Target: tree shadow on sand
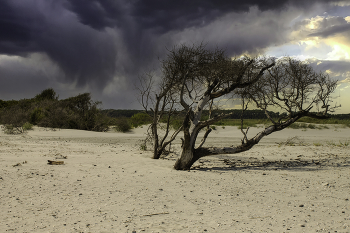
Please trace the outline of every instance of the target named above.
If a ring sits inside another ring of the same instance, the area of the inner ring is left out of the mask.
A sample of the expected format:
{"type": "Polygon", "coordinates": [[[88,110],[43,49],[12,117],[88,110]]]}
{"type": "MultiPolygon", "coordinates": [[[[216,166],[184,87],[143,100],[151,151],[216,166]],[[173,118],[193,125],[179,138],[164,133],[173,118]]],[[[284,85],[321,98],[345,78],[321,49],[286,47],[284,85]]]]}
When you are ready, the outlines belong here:
{"type": "Polygon", "coordinates": [[[246,159],[248,160],[236,159],[218,159],[219,163],[208,160],[204,161],[200,161],[200,165],[195,166],[190,170],[207,171],[227,171],[231,170],[235,171],[244,170],[284,170],[307,171],[318,170],[322,169],[335,168],[341,168],[350,167],[350,159],[346,158],[331,158],[329,159],[320,159],[304,160],[300,159],[290,160],[260,160],[256,159],[254,160],[246,159]]]}

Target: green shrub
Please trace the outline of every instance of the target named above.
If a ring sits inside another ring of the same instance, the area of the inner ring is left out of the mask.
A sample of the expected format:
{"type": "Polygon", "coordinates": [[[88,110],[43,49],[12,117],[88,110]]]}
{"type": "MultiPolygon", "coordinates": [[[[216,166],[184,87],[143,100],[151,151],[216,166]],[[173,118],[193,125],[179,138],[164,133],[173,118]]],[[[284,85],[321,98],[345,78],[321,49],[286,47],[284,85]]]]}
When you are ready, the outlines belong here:
{"type": "Polygon", "coordinates": [[[278,143],[278,145],[279,147],[284,146],[305,146],[309,145],[307,144],[297,136],[294,137],[290,138],[289,137],[286,141],[278,143]]]}
{"type": "Polygon", "coordinates": [[[308,126],[304,123],[292,123],[292,124],[288,126],[288,128],[297,129],[306,129],[307,127],[308,126]]]}
{"type": "Polygon", "coordinates": [[[39,123],[37,122],[39,122],[44,118],[44,114],[42,108],[35,108],[32,112],[30,116],[30,123],[34,124],[35,125],[39,123]]]}
{"type": "Polygon", "coordinates": [[[326,125],[319,125],[318,124],[317,129],[328,129],[330,128],[326,125]]]}
{"type": "Polygon", "coordinates": [[[27,122],[21,126],[17,126],[10,124],[5,124],[3,130],[5,134],[20,134],[24,133],[28,130],[32,130],[33,126],[33,125],[28,122],[27,122]]]}
{"type": "Polygon", "coordinates": [[[172,129],[177,130],[183,125],[183,119],[179,118],[175,118],[170,121],[170,125],[172,129]]]}
{"type": "Polygon", "coordinates": [[[349,119],[339,119],[333,118],[323,119],[319,119],[308,117],[304,117],[300,119],[299,118],[298,122],[302,122],[318,124],[340,124],[345,125],[349,127],[350,122],[349,119]]]}
{"type": "Polygon", "coordinates": [[[16,127],[10,124],[6,124],[6,126],[5,124],[3,130],[5,134],[21,134],[25,132],[25,130],[21,127],[16,127]]]}
{"type": "Polygon", "coordinates": [[[38,101],[47,100],[56,100],[59,98],[56,96],[56,92],[51,88],[50,88],[43,90],[40,94],[36,95],[34,99],[38,101]]]}
{"type": "Polygon", "coordinates": [[[13,126],[14,128],[18,128],[22,127],[23,124],[28,121],[28,110],[27,112],[24,108],[23,110],[19,105],[15,105],[1,110],[0,117],[0,121],[2,124],[9,125],[13,126]]]}
{"type": "Polygon", "coordinates": [[[140,150],[145,151],[147,150],[147,146],[146,143],[142,143],[141,145],[140,143],[140,150]]]}
{"type": "Polygon", "coordinates": [[[152,121],[151,115],[150,117],[147,113],[136,113],[138,114],[134,114],[130,119],[131,123],[131,125],[135,128],[142,125],[150,124],[152,121]]]}
{"type": "Polygon", "coordinates": [[[332,141],[330,141],[326,143],[330,146],[341,147],[346,147],[350,145],[350,141],[347,141],[343,142],[339,141],[339,143],[336,143],[332,141]]]}
{"type": "Polygon", "coordinates": [[[112,125],[112,118],[107,116],[105,113],[98,113],[95,119],[94,126],[93,130],[95,131],[104,132],[108,131],[109,127],[109,125],[112,125]]]}
{"type": "Polygon", "coordinates": [[[14,134],[13,128],[14,129],[13,125],[9,124],[5,124],[3,127],[3,132],[6,134],[14,134]]]}
{"type": "Polygon", "coordinates": [[[116,131],[125,133],[126,132],[130,131],[131,127],[131,126],[127,119],[125,118],[120,118],[116,120],[116,124],[115,129],[116,131]]]}
{"type": "Polygon", "coordinates": [[[28,130],[32,130],[33,129],[33,125],[31,123],[27,122],[22,126],[23,130],[27,131],[28,130]]]}

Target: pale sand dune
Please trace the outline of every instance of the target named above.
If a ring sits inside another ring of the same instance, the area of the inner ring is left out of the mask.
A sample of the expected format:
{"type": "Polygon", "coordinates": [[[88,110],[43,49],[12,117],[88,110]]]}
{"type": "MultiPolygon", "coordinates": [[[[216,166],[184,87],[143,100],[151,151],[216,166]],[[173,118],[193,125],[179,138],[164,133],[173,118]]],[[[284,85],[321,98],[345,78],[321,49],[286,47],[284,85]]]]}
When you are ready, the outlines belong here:
{"type": "MultiPolygon", "coordinates": [[[[330,141],[336,143],[350,141],[350,129],[346,128],[302,131],[294,129],[287,129],[269,136],[253,149],[244,153],[227,156],[205,157],[195,164],[195,169],[188,171],[176,171],[172,168],[178,155],[179,141],[174,146],[176,153],[169,155],[167,159],[152,160],[150,151],[140,151],[136,145],[139,139],[143,138],[146,127],[136,129],[129,133],[103,133],[72,130],[61,130],[53,131],[37,128],[25,135],[13,136],[0,133],[0,198],[1,202],[0,225],[0,232],[179,232],[350,232],[350,146],[344,147],[331,146],[326,143],[330,141]],[[294,136],[299,136],[299,146],[279,146],[276,142],[283,142],[294,136]],[[56,157],[66,165],[47,165],[47,160],[55,160],[56,157]],[[323,144],[315,147],[314,142],[323,144]]],[[[217,127],[208,140],[207,145],[228,145],[240,142],[241,132],[234,127],[217,127]]],[[[254,135],[259,129],[251,128],[249,136],[254,135]]]]}

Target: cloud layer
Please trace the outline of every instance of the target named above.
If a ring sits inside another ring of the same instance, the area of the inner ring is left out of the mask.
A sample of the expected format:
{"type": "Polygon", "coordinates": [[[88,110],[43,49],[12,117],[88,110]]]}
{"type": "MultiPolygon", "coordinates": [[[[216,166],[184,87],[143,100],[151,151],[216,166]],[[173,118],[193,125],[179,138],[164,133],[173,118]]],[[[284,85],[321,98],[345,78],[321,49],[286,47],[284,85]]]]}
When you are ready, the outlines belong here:
{"type": "Polygon", "coordinates": [[[330,38],[334,36],[349,35],[349,25],[344,16],[323,18],[319,19],[317,15],[324,10],[342,9],[347,6],[336,6],[333,1],[309,1],[273,0],[269,1],[249,0],[245,1],[231,0],[160,1],[152,0],[89,0],[1,0],[0,5],[0,72],[1,76],[0,99],[5,99],[29,97],[52,85],[63,98],[86,91],[92,92],[95,99],[103,100],[105,108],[138,108],[133,85],[141,73],[158,68],[160,59],[165,57],[166,49],[180,43],[192,43],[205,42],[209,47],[224,47],[230,56],[237,56],[243,53],[257,54],[262,53],[272,46],[279,46],[292,41],[291,33],[299,39],[312,38],[330,38]],[[315,24],[313,29],[309,27],[311,21],[315,24]]]}

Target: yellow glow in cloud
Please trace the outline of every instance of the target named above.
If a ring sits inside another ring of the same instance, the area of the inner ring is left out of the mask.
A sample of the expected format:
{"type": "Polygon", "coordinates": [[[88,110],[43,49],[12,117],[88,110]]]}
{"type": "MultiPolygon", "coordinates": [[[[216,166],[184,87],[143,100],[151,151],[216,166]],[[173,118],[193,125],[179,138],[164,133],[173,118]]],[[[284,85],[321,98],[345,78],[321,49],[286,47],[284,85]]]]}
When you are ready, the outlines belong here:
{"type": "Polygon", "coordinates": [[[301,40],[299,43],[299,45],[306,45],[305,50],[307,51],[312,49],[313,48],[321,46],[319,42],[318,38],[311,38],[313,39],[301,40]]]}
{"type": "Polygon", "coordinates": [[[349,53],[347,51],[347,46],[339,45],[340,44],[336,44],[334,45],[333,46],[333,51],[327,54],[327,59],[325,60],[339,60],[350,59],[349,53]]]}
{"type": "Polygon", "coordinates": [[[321,16],[317,16],[315,17],[310,19],[308,24],[305,26],[307,29],[311,29],[311,30],[319,28],[319,27],[322,23],[324,19],[325,18],[321,16]]]}
{"type": "MultiPolygon", "coordinates": [[[[333,47],[333,51],[327,54],[327,60],[346,60],[350,59],[350,40],[348,34],[336,34],[326,38],[316,37],[312,38],[308,38],[308,40],[318,42],[323,42],[327,45],[333,47]]],[[[316,29],[320,27],[321,28],[324,23],[324,20],[331,22],[332,17],[327,17],[317,16],[315,17],[310,19],[310,23],[307,26],[308,28],[312,28],[316,29]]],[[[343,19],[348,23],[350,22],[350,16],[348,16],[343,19]]],[[[309,46],[315,46],[310,42],[306,44],[309,46]]],[[[330,26],[334,26],[338,23],[335,23],[335,25],[327,25],[330,26]]]]}
{"type": "Polygon", "coordinates": [[[315,40],[308,39],[310,40],[302,40],[299,42],[302,46],[303,44],[307,45],[306,49],[308,49],[308,46],[317,46],[318,42],[317,44],[317,39],[315,40]]]}
{"type": "Polygon", "coordinates": [[[320,48],[324,48],[324,46],[328,46],[333,49],[331,52],[325,53],[321,59],[332,60],[350,60],[350,38],[349,34],[345,32],[340,34],[335,34],[330,36],[326,38],[320,37],[310,37],[309,35],[323,30],[329,28],[333,26],[348,24],[350,23],[350,16],[343,18],[343,20],[333,16],[317,16],[312,18],[304,20],[304,25],[297,30],[291,32],[291,38],[300,45],[304,47],[304,52],[309,52],[314,53],[315,49],[320,48]]]}
{"type": "Polygon", "coordinates": [[[325,60],[349,60],[350,58],[350,40],[348,37],[340,35],[338,35],[331,38],[327,38],[323,40],[325,43],[326,44],[333,47],[333,51],[327,54],[327,59],[325,60]]]}

